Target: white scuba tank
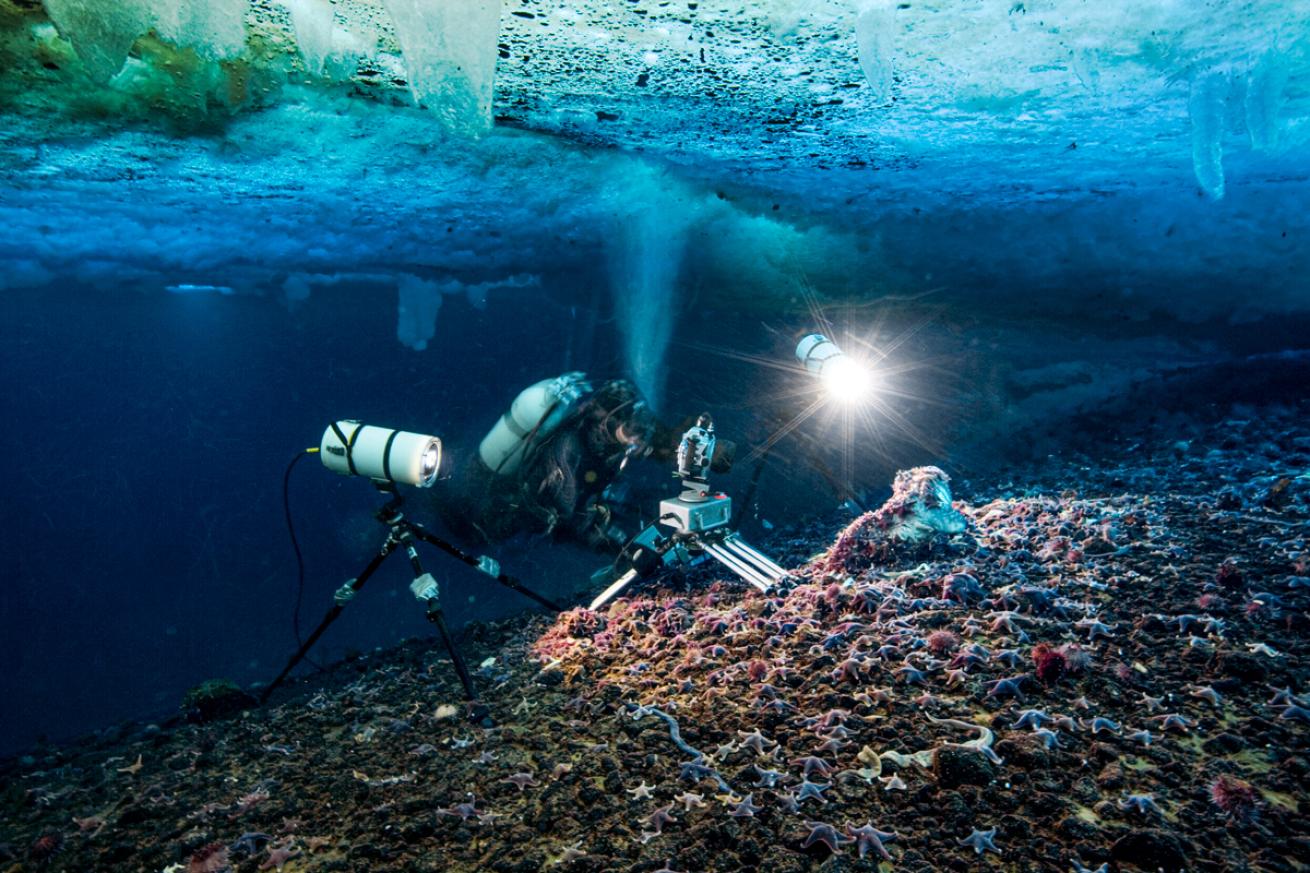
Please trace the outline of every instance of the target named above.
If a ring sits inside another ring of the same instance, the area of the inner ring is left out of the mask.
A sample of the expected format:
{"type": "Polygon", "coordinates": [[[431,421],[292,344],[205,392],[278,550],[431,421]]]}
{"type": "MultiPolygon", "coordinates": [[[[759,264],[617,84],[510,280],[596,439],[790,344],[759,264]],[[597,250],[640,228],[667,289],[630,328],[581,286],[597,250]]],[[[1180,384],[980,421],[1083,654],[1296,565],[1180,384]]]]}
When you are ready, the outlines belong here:
{"type": "Polygon", "coordinates": [[[492,472],[504,475],[513,474],[518,468],[531,439],[534,444],[549,436],[576,405],[578,401],[592,390],[583,372],[574,371],[555,378],[543,380],[524,389],[513,401],[510,408],[496,423],[480,443],[479,454],[482,461],[492,472]]]}

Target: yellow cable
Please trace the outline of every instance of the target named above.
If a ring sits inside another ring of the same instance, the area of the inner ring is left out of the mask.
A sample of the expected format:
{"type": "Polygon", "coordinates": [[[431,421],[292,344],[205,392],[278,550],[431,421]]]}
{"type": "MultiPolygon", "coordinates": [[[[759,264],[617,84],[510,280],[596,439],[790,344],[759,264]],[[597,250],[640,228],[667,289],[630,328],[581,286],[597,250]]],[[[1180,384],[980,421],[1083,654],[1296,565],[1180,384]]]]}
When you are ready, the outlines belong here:
{"type": "Polygon", "coordinates": [[[305,452],[309,454],[316,454],[320,452],[320,447],[312,447],[306,449],[305,452]]]}

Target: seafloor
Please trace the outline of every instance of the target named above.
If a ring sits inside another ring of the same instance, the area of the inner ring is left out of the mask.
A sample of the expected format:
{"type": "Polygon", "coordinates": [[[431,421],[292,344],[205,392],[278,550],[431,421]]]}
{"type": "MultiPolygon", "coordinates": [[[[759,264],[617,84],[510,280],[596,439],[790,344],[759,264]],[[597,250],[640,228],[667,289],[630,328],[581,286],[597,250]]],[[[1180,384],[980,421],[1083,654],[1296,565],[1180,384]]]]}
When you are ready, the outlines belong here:
{"type": "Polygon", "coordinates": [[[1310,474],[1310,406],[1261,407],[1108,439],[1097,453],[1066,455],[995,479],[954,483],[970,527],[917,562],[877,565],[853,556],[845,573],[826,573],[822,553],[847,519],[779,532],[765,547],[800,569],[802,585],[769,597],[727,583],[642,593],[599,615],[580,610],[471,628],[465,640],[499,727],[480,731],[461,722],[453,674],[437,646],[427,639],[341,664],[280,694],[271,706],[205,722],[128,726],[74,744],[45,747],[2,765],[0,858],[6,869],[135,870],[765,871],[998,869],[1297,870],[1310,866],[1310,474]]]}

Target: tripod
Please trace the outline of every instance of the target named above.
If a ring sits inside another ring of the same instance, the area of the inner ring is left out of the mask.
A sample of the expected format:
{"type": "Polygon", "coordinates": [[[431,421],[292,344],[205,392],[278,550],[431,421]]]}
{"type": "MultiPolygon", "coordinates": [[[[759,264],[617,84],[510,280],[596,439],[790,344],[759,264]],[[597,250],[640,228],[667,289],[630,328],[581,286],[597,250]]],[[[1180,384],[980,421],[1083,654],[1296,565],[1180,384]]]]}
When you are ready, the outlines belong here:
{"type": "Polygon", "coordinates": [[[517,580],[501,572],[497,562],[486,556],[473,556],[429,532],[419,524],[406,519],[402,510],[403,499],[393,482],[373,479],[375,487],[392,498],[376,513],[377,520],[388,527],[388,533],[379,551],[356,577],[351,579],[335,592],[333,605],[319,624],[290,659],[284,669],[260,695],[260,704],[266,702],[273,692],[306,656],[311,648],[387,558],[398,549],[403,549],[409,560],[414,576],[409,589],[425,607],[425,617],[437,630],[443,644],[450,656],[468,702],[468,721],[485,727],[493,726],[487,708],[478,702],[476,687],[467,666],[448,629],[441,606],[437,581],[421,566],[416,543],[427,543],[491,577],[500,584],[529,598],[551,611],[560,612],[561,607],[525,587],[517,580]]]}

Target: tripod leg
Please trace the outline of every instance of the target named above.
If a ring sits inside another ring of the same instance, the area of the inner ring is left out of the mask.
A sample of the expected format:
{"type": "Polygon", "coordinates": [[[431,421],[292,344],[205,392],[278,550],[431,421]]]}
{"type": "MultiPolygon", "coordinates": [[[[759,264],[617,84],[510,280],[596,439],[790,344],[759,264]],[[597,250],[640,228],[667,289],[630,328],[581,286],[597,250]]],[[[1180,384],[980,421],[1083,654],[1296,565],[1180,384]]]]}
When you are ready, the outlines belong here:
{"type": "Polygon", "coordinates": [[[486,728],[492,728],[493,724],[486,706],[477,701],[477,692],[468,668],[447,627],[438,601],[434,599],[427,602],[426,619],[436,627],[443,644],[450,656],[455,670],[463,686],[469,708],[467,717],[469,721],[486,728]]]}
{"type": "Polygon", "coordinates": [[[425,604],[425,616],[437,629],[463,687],[468,704],[467,721],[486,727],[491,727],[492,723],[486,707],[478,702],[476,689],[471,675],[446,625],[440,603],[439,589],[433,577],[424,571],[414,544],[415,535],[421,538],[422,532],[413,525],[406,525],[400,538],[414,573],[414,583],[410,586],[415,597],[425,604]]]}
{"type": "MultiPolygon", "coordinates": [[[[463,551],[452,544],[434,535],[415,523],[411,528],[414,535],[422,541],[436,547],[481,572],[487,572],[478,558],[463,551]]],[[[562,607],[526,587],[515,578],[504,573],[497,572],[496,574],[487,573],[500,584],[529,598],[553,612],[563,612],[562,607]]]]}
{"type": "Polygon", "coordinates": [[[342,612],[354,593],[358,592],[389,555],[394,551],[395,544],[389,539],[360,574],[336,592],[336,601],[319,624],[289,661],[282,671],[263,691],[259,697],[260,704],[265,703],[274,691],[306,656],[311,648],[342,612]]]}

